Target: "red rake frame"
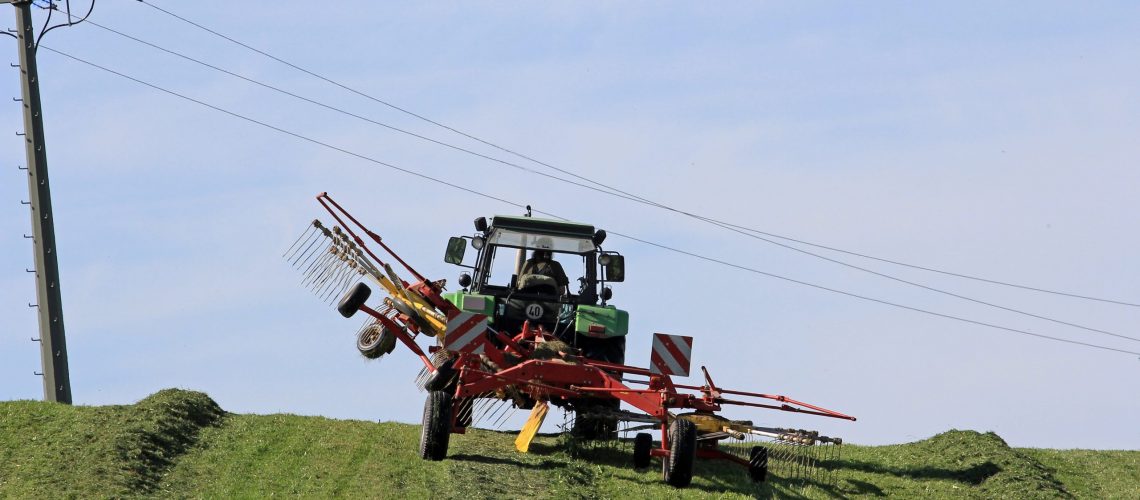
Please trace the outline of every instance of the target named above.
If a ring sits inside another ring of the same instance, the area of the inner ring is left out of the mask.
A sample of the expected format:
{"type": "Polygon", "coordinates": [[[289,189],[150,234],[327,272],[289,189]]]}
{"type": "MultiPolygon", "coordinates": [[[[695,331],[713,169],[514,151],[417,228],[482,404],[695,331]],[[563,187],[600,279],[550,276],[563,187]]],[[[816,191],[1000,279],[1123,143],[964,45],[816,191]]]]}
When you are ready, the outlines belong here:
{"type": "MultiPolygon", "coordinates": [[[[668,457],[670,448],[668,426],[674,416],[670,410],[692,409],[700,413],[714,414],[727,405],[754,407],[856,421],[855,417],[780,395],[722,389],[715,385],[707,369],[701,366],[706,384],[699,386],[675,384],[668,370],[643,368],[588,359],[569,352],[559,352],[557,358],[536,360],[529,345],[548,340],[548,334],[540,327],[533,329],[527,321],[518,335],[513,337],[488,326],[478,342],[483,348],[477,354],[468,349],[458,351],[448,350],[446,345],[429,347],[428,353],[446,349],[454,361],[451,366],[457,373],[454,392],[451,433],[464,433],[466,429],[457,425],[458,407],[464,399],[477,397],[511,387],[537,400],[559,403],[582,398],[617,399],[643,412],[660,423],[660,447],[650,450],[651,456],[668,457]],[[644,376],[646,380],[625,379],[626,375],[644,376]],[[726,399],[725,394],[754,400],[726,399]],[[505,368],[494,371],[487,370],[488,365],[505,368]],[[625,382],[646,386],[642,388],[632,388],[625,382]],[[780,404],[762,403],[755,400],[771,400],[780,404]]],[[[345,218],[381,247],[417,279],[416,283],[400,283],[408,290],[419,295],[451,319],[463,312],[442,297],[442,283],[427,280],[382,242],[381,237],[364,226],[324,192],[316,199],[368,255],[383,266],[385,262],[371,251],[361,237],[346,223],[345,218]]],[[[414,321],[403,314],[385,314],[361,304],[358,308],[381,323],[424,363],[428,372],[439,371],[415,340],[419,333],[414,321]]],[[[695,452],[697,457],[724,459],[747,466],[749,461],[717,449],[713,440],[712,445],[699,447],[695,452]]],[[[684,359],[684,373],[688,372],[688,360],[684,359]]]]}

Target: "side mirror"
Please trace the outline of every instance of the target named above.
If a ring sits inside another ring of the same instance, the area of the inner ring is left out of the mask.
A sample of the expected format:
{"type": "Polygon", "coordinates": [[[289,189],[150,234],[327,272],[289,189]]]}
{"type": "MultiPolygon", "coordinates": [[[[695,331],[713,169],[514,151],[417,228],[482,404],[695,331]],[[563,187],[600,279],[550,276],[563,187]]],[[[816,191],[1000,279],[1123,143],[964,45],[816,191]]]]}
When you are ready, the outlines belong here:
{"type": "Polygon", "coordinates": [[[624,282],[624,257],[620,255],[612,254],[602,256],[606,258],[600,259],[603,268],[605,281],[614,282],[624,282]]]}
{"type": "Polygon", "coordinates": [[[463,238],[459,237],[450,237],[445,254],[445,262],[450,264],[461,265],[463,261],[467,244],[463,238]]]}

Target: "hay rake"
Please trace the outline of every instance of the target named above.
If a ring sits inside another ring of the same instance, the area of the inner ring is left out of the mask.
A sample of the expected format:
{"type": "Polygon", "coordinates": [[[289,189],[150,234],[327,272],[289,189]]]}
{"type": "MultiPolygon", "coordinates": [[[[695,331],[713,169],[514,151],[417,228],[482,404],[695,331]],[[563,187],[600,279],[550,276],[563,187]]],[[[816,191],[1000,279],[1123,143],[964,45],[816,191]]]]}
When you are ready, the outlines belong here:
{"type": "Polygon", "coordinates": [[[691,483],[694,459],[717,459],[744,465],[753,481],[764,481],[768,474],[803,485],[828,480],[820,465],[836,456],[843,440],[804,430],[763,427],[718,416],[724,406],[742,406],[850,420],[854,417],[779,395],[718,388],[705,366],[701,368],[704,384],[697,386],[674,383],[673,376],[688,377],[693,338],[654,333],[649,369],[624,363],[626,313],[606,304],[612,293],[605,283],[624,281],[624,258],[600,248],[606,232],[581,224],[503,216],[476,219],[476,236],[450,239],[445,260],[461,266],[468,239],[479,252],[474,277],[460,275],[461,292],[444,293],[445,280],[431,281],[423,277],[372,232],[323,192],[316,199],[336,222],[330,227],[316,219],[283,256],[304,275],[302,282],[324,301],[341,295],[337,310],[346,318],[363,311],[368,317],[357,332],[357,347],[363,356],[376,360],[403,344],[424,363],[414,383],[427,392],[420,446],[420,456],[431,461],[446,458],[450,434],[463,434],[471,426],[501,428],[519,408],[531,412],[515,443],[518,450],[525,452],[552,404],[575,416],[566,425],[574,439],[611,449],[632,444],[634,467],[646,468],[654,457],[660,458],[665,482],[681,488],[691,483]],[[528,289],[519,273],[527,249],[565,252],[581,257],[587,266],[577,294],[528,289]],[[497,249],[519,251],[516,272],[506,286],[488,283],[491,262],[497,249]],[[415,278],[405,281],[368,246],[374,243],[415,278]],[[360,280],[369,281],[387,293],[376,306],[367,305],[373,289],[360,280]],[[636,432],[632,440],[618,438],[636,432]]]}

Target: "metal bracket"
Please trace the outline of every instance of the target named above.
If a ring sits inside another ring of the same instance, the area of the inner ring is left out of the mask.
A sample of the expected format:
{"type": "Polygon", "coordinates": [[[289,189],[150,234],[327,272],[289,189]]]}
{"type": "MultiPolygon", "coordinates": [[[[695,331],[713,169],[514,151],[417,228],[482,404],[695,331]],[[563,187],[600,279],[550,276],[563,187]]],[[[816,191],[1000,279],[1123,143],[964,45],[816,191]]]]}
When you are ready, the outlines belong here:
{"type": "Polygon", "coordinates": [[[19,166],[18,164],[17,168],[20,170],[28,170],[28,167],[19,166]]]}
{"type": "Polygon", "coordinates": [[[36,342],[40,342],[43,340],[39,338],[30,338],[31,341],[36,342]]]}
{"type": "Polygon", "coordinates": [[[34,375],[38,376],[42,376],[45,375],[41,372],[38,372],[34,371],[34,375]]]}
{"type": "Polygon", "coordinates": [[[40,306],[37,304],[28,303],[28,307],[31,308],[37,308],[40,306]]]}

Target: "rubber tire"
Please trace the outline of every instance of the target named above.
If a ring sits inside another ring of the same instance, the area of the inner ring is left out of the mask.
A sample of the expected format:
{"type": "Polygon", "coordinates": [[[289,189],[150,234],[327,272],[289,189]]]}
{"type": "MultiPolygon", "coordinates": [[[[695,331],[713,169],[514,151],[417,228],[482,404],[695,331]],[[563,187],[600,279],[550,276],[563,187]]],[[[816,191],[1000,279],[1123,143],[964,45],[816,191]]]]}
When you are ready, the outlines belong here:
{"type": "Polygon", "coordinates": [[[367,300],[371,294],[371,289],[364,283],[357,283],[342,299],[338,305],[337,310],[343,317],[348,318],[352,317],[367,300]]]}
{"type": "Polygon", "coordinates": [[[386,354],[390,353],[395,347],[396,337],[385,325],[375,325],[361,331],[357,338],[356,346],[361,355],[369,359],[377,359],[386,354]],[[375,332],[374,328],[380,331],[379,335],[371,335],[375,332]]]}
{"type": "Polygon", "coordinates": [[[752,481],[758,483],[766,481],[768,466],[768,448],[761,446],[753,446],[750,451],[750,457],[748,470],[749,476],[752,481]]]}
{"type": "Polygon", "coordinates": [[[425,383],[424,388],[429,391],[441,391],[446,389],[454,379],[457,373],[454,367],[455,358],[452,358],[445,361],[432,372],[425,383]]]}
{"type": "Polygon", "coordinates": [[[438,391],[433,391],[428,393],[424,409],[420,445],[419,449],[421,458],[426,460],[439,461],[446,457],[451,430],[452,394],[448,392],[438,391]]]}
{"type": "MultiPolygon", "coordinates": [[[[617,364],[624,364],[626,340],[624,336],[605,339],[586,338],[583,342],[583,355],[589,359],[597,360],[617,364]]],[[[575,421],[575,435],[589,440],[600,439],[608,439],[615,436],[619,426],[617,417],[589,418],[578,417],[575,421]]],[[[621,400],[613,399],[598,399],[590,399],[586,404],[596,408],[616,411],[620,410],[621,400]]]]}
{"type": "Polygon", "coordinates": [[[684,419],[678,418],[673,421],[668,430],[669,444],[669,454],[662,462],[664,479],[666,483],[677,488],[687,487],[692,481],[693,466],[695,461],[697,429],[694,423],[684,419]]]}
{"type": "Polygon", "coordinates": [[[648,433],[639,433],[635,435],[633,450],[633,460],[635,469],[644,469],[649,466],[651,458],[651,451],[653,443],[652,435],[648,433]]]}
{"type": "Polygon", "coordinates": [[[580,346],[583,350],[583,354],[586,358],[596,360],[617,364],[624,364],[625,356],[626,338],[624,336],[605,339],[585,338],[580,342],[580,346]]]}

